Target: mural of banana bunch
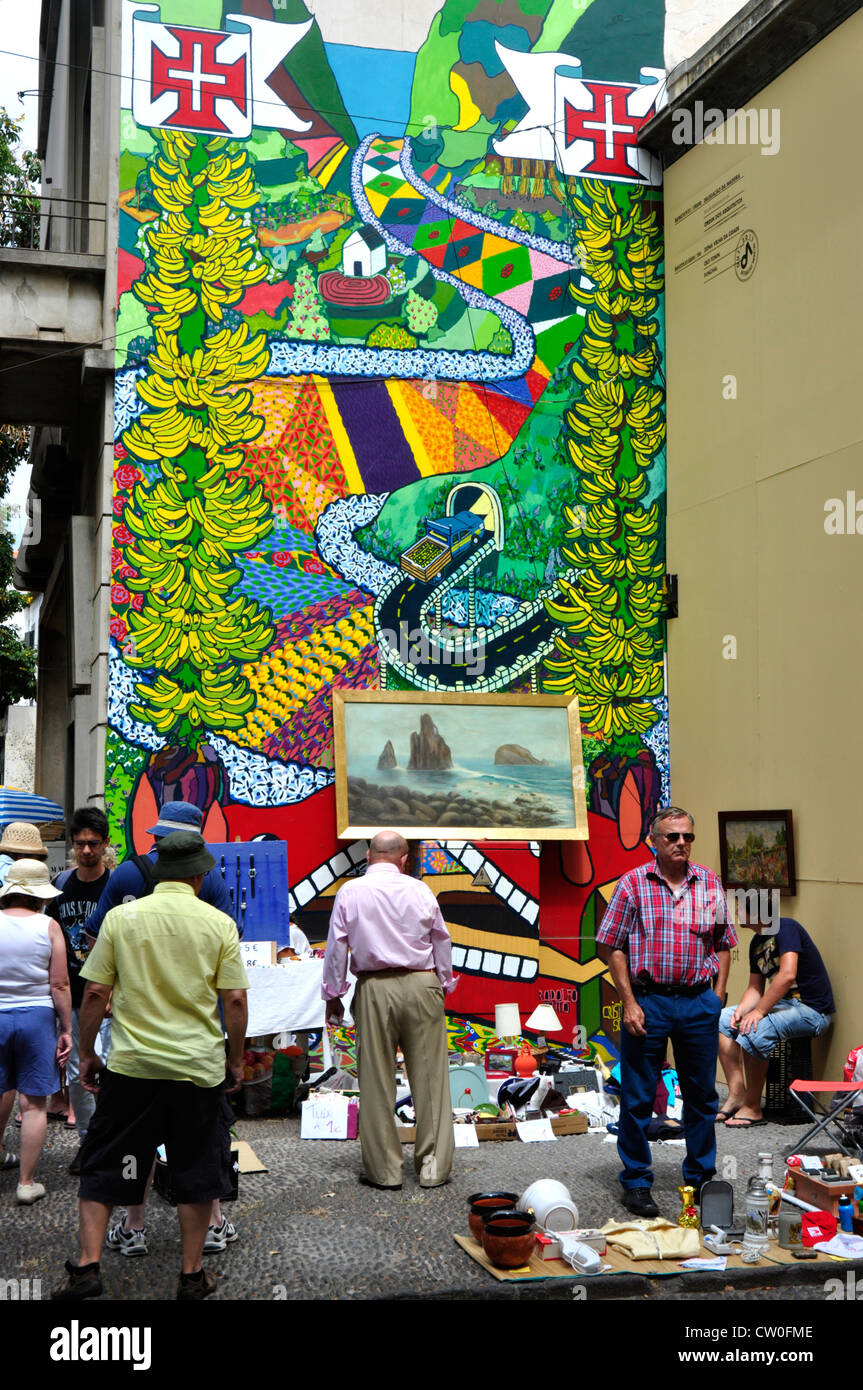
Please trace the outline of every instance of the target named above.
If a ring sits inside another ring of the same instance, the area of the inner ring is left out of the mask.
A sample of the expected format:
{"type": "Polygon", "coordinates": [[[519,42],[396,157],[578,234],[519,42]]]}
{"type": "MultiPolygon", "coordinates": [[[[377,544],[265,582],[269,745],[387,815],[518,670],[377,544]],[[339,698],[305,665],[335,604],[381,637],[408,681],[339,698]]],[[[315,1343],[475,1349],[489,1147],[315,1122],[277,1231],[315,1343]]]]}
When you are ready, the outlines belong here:
{"type": "Polygon", "coordinates": [[[592,733],[611,739],[646,733],[659,717],[651,700],[663,694],[663,594],[662,516],[658,504],[642,505],[648,486],[647,472],[664,443],[663,391],[654,382],[659,366],[657,305],[663,282],[658,265],[663,254],[656,214],[645,205],[645,188],[586,179],[575,202],[585,271],[597,288],[588,292],[571,285],[570,292],[587,310],[586,324],[572,370],[583,391],[567,417],[569,453],[580,475],[576,506],[564,508],[568,524],[562,554],[572,567],[558,579],[563,600],[546,601],[549,614],[563,628],[555,636],[556,651],[545,661],[544,691],[577,693],[582,721],[592,733]]]}
{"type": "Polygon", "coordinates": [[[272,528],[272,513],[260,485],[227,474],[244,463],[243,447],[263,432],[264,420],[250,412],[251,392],[241,387],[264,374],[270,359],[264,332],[251,337],[245,322],[234,331],[218,327],[224,312],[268,272],[242,214],[259,200],[246,152],[227,140],[160,130],[148,171],[161,215],[146,232],[146,272],[133,289],[148,308],[156,345],[136,391],[147,408],[123,434],[123,444],[150,479],[136,484],[122,519],[134,538],[125,555],[138,574],[125,580],[129,589],[145,595],[139,611],[128,612],[131,640],[123,650],[128,665],[158,673],[151,682],[138,681],[131,713],[178,746],[194,751],[209,730],[241,728],[256,698],[241,667],[259,658],[275,636],[270,613],[242,595],[230,597],[241,576],[234,557],[257,546],[272,528]]]}

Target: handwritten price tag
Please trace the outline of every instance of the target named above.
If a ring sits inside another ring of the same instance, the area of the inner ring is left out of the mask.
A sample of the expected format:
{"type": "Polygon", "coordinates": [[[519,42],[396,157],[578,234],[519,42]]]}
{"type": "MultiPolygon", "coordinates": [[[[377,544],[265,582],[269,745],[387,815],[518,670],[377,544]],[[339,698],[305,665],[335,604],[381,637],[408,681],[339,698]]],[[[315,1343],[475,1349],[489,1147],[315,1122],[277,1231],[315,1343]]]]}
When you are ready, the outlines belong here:
{"type": "Polygon", "coordinates": [[[323,1096],[307,1101],[302,1106],[300,1139],[348,1139],[348,1099],[337,1095],[323,1096]]]}
{"type": "Polygon", "coordinates": [[[241,941],[239,945],[243,964],[247,967],[265,967],[276,966],[276,941],[241,941]]]}
{"type": "Polygon", "coordinates": [[[470,1124],[454,1124],[453,1128],[455,1148],[470,1148],[479,1146],[479,1140],[474,1125],[470,1124]]]}
{"type": "Polygon", "coordinates": [[[550,1120],[548,1118],[516,1122],[516,1128],[521,1141],[527,1143],[543,1142],[558,1139],[552,1129],[550,1120]]]}

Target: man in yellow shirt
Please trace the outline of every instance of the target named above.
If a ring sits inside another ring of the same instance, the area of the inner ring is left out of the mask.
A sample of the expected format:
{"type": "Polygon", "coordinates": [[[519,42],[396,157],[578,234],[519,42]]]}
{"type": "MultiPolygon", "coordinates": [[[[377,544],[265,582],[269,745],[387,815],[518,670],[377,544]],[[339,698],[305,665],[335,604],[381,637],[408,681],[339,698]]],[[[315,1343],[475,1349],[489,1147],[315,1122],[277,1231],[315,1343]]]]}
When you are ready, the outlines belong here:
{"type": "Polygon", "coordinates": [[[160,840],[154,874],[158,881],[153,895],[113,908],[106,916],[97,941],[81,973],[88,982],[80,1014],[80,1065],[82,1085],[98,1091],[97,1107],[80,1154],[80,1264],[66,1263],[68,1281],[53,1292],[54,1299],[96,1298],[102,1291],[99,1259],[113,1205],[141,1203],[157,1145],[164,1142],[177,1196],[182,1246],[182,1266],[177,1299],[203,1299],[215,1289],[216,1275],[200,1268],[212,1201],[230,1191],[230,1147],[226,1117],[226,1092],[238,1089],[242,1079],[248,980],[242,963],[235,924],[227,915],[198,900],[202,879],[215,863],[199,833],[178,830],[160,840]],[[110,996],[113,1015],[112,1043],[107,1070],[95,1054],[95,1038],[110,996]],[[228,1038],[227,1081],[224,1041],[218,1010],[221,995],[228,1038]]]}

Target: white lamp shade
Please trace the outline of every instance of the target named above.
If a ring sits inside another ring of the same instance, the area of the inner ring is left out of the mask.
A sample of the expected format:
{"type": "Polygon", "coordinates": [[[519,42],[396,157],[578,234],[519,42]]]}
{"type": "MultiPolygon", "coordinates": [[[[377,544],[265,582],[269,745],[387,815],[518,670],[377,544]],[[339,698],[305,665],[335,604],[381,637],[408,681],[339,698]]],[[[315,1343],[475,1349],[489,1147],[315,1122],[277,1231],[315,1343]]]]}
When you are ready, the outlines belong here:
{"type": "Polygon", "coordinates": [[[521,1026],[519,1009],[516,1003],[495,1004],[495,1032],[498,1037],[513,1037],[521,1034],[521,1026]]]}
{"type": "Polygon", "coordinates": [[[561,1031],[563,1027],[551,1005],[540,1003],[526,1021],[525,1027],[543,1034],[550,1032],[561,1031]]]}

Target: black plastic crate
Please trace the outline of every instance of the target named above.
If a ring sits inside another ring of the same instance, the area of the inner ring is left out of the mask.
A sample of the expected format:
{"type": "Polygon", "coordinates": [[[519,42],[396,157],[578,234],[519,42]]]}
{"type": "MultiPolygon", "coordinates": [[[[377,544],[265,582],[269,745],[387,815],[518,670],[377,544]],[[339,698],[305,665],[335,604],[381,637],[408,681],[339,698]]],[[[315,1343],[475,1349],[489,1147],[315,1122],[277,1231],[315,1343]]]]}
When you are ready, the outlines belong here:
{"type": "Polygon", "coordinates": [[[769,1058],[763,1109],[763,1115],[774,1123],[803,1124],[807,1122],[807,1115],[788,1090],[792,1080],[812,1080],[811,1038],[802,1037],[787,1040],[776,1045],[769,1058]]]}

